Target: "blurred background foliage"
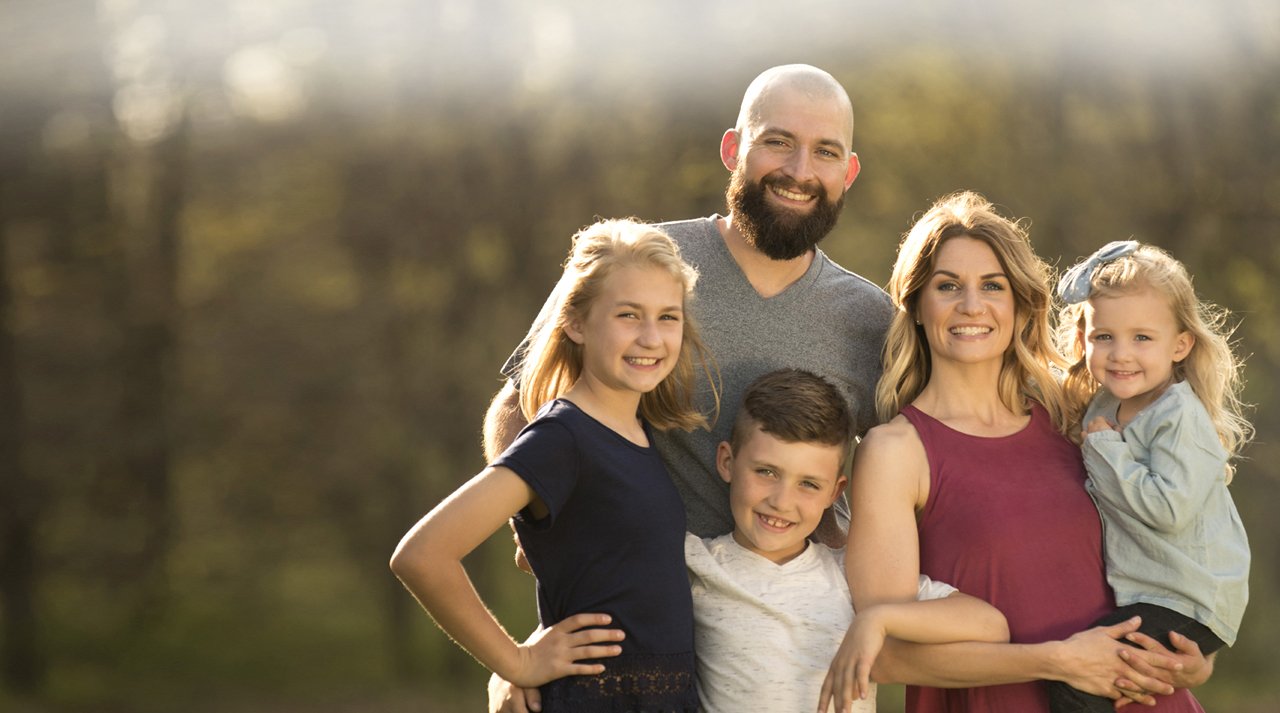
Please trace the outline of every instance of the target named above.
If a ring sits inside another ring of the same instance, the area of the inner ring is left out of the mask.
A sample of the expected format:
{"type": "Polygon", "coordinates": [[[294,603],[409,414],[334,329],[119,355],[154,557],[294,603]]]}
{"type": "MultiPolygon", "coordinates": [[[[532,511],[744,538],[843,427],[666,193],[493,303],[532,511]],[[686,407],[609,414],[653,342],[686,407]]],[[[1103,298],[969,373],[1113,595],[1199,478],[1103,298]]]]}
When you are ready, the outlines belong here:
{"type": "MultiPolygon", "coordinates": [[[[0,709],[27,711],[481,711],[485,672],[437,631],[385,568],[393,545],[413,521],[480,467],[479,424],[503,362],[553,283],[572,232],[600,215],[672,219],[723,212],[724,171],[716,147],[750,78],[772,64],[803,61],[828,69],[849,88],[857,114],[855,145],[865,167],[826,251],[879,284],[887,279],[899,234],[938,195],[968,187],[1029,220],[1037,250],[1062,267],[1108,240],[1132,237],[1164,246],[1190,266],[1202,294],[1235,310],[1258,432],[1233,488],[1254,545],[1253,597],[1237,647],[1221,654],[1215,678],[1198,692],[1209,710],[1280,710],[1274,641],[1280,641],[1275,376],[1280,354],[1276,280],[1280,263],[1280,7],[1270,0],[1082,0],[1076,3],[762,0],[614,4],[575,0],[226,0],[9,0],[0,6],[0,621],[3,631],[0,709]]],[[[535,624],[531,580],[511,567],[509,540],[499,534],[469,562],[480,590],[515,634],[535,624]]]]}

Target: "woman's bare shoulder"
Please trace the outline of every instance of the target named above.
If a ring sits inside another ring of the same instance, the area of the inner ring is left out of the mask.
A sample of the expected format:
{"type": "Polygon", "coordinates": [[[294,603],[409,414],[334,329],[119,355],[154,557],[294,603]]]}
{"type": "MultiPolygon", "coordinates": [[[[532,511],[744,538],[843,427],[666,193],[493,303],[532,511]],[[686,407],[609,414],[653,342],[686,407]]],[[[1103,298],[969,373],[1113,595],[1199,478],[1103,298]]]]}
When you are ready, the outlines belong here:
{"type": "Polygon", "coordinates": [[[927,494],[929,472],[927,455],[915,427],[904,417],[899,415],[889,421],[869,430],[855,452],[853,466],[853,482],[855,491],[861,493],[860,497],[884,498],[894,500],[904,499],[918,506],[927,494]]]}
{"type": "Polygon", "coordinates": [[[916,466],[924,464],[926,459],[924,447],[913,424],[901,414],[889,421],[870,429],[858,446],[855,456],[855,468],[861,463],[879,470],[886,470],[905,474],[916,466]],[[902,467],[890,468],[894,463],[902,467]]]}
{"type": "Polygon", "coordinates": [[[859,448],[866,448],[877,451],[884,450],[889,451],[921,447],[919,436],[914,426],[907,418],[900,414],[889,421],[871,428],[861,441],[859,448]]]}

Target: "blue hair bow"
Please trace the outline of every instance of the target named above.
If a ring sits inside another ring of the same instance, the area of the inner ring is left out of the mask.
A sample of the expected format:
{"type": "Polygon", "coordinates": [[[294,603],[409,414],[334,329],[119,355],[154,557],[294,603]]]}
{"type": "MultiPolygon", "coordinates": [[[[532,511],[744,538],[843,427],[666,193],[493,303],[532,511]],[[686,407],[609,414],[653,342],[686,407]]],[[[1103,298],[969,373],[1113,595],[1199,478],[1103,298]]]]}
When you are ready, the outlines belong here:
{"type": "Polygon", "coordinates": [[[1091,292],[1091,283],[1094,272],[1098,267],[1129,255],[1136,251],[1141,246],[1137,241],[1126,240],[1109,242],[1086,259],[1072,267],[1063,275],[1058,284],[1058,295],[1068,304],[1075,304],[1086,300],[1091,292]]]}

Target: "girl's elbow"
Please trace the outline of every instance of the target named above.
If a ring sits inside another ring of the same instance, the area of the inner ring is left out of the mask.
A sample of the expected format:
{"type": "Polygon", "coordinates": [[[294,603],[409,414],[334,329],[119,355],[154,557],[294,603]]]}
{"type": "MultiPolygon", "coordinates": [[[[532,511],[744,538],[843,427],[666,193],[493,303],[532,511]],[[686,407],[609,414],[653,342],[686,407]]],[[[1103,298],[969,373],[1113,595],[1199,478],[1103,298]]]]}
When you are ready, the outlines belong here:
{"type": "Polygon", "coordinates": [[[403,580],[416,574],[429,570],[431,566],[426,555],[427,549],[412,535],[408,535],[400,542],[390,558],[389,565],[393,573],[399,578],[403,580]]]}
{"type": "Polygon", "coordinates": [[[409,574],[412,569],[411,559],[407,554],[404,547],[400,546],[394,551],[389,561],[389,566],[391,570],[397,577],[402,579],[409,574]]]}

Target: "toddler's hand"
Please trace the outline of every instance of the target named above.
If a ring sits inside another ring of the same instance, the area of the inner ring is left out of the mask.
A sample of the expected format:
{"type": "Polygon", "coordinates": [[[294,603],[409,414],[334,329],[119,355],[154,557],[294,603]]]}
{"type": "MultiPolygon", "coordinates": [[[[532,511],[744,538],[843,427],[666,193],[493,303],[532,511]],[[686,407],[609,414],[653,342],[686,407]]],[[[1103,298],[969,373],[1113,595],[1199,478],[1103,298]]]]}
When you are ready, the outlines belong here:
{"type": "Polygon", "coordinates": [[[1138,631],[1128,635],[1127,639],[1149,652],[1169,657],[1175,662],[1172,667],[1166,666],[1154,666],[1136,656],[1132,657],[1131,665],[1140,672],[1150,675],[1159,675],[1159,667],[1171,671],[1172,677],[1171,683],[1176,688],[1191,688],[1205,683],[1213,673],[1214,655],[1204,656],[1196,642],[1178,632],[1170,632],[1169,637],[1174,646],[1173,652],[1153,638],[1138,631]]]}
{"type": "Polygon", "coordinates": [[[582,664],[578,661],[618,656],[622,646],[606,643],[620,641],[625,637],[621,629],[586,628],[608,625],[612,619],[606,614],[584,614],[569,617],[547,629],[539,629],[524,643],[518,645],[520,656],[519,668],[509,680],[518,687],[532,688],[563,677],[574,675],[597,675],[606,669],[602,664],[582,664]]]}
{"type": "Polygon", "coordinates": [[[1118,431],[1118,428],[1103,416],[1097,416],[1089,422],[1085,430],[1086,435],[1097,432],[1107,430],[1118,431]]]}
{"type": "Polygon", "coordinates": [[[883,647],[886,636],[886,628],[873,607],[856,615],[825,677],[817,710],[821,713],[826,713],[831,702],[835,702],[837,711],[844,713],[850,710],[855,694],[858,699],[866,699],[871,689],[870,674],[875,660],[883,647]]]}

